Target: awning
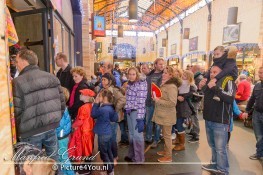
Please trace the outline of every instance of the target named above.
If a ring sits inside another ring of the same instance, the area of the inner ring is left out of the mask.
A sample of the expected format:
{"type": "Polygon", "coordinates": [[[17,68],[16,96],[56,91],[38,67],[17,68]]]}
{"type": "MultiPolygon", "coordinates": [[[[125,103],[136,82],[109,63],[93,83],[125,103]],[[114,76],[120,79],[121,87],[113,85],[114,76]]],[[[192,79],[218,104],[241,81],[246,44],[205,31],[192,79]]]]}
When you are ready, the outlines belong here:
{"type": "Polygon", "coordinates": [[[180,56],[176,54],[170,56],[164,59],[167,60],[165,61],[170,60],[175,58],[179,58],[180,60],[180,56]]]}

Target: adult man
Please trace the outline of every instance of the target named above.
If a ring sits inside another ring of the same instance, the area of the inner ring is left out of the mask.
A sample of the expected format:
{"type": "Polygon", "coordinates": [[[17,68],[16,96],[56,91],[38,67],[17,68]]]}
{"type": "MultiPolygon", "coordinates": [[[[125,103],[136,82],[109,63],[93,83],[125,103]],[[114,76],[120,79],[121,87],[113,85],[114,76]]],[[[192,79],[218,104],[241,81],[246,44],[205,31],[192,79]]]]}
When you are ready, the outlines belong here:
{"type": "Polygon", "coordinates": [[[68,63],[68,59],[66,55],[64,53],[60,52],[58,53],[57,54],[55,59],[56,61],[56,65],[60,68],[56,75],[60,81],[61,85],[62,86],[66,88],[71,92],[72,89],[75,83],[73,79],[73,77],[70,71],[71,71],[72,68],[71,67],[68,63]]]}
{"type": "MultiPolygon", "coordinates": [[[[192,103],[194,107],[195,112],[192,116],[191,114],[192,124],[192,128],[190,133],[188,134],[192,135],[192,138],[187,142],[191,143],[195,143],[199,141],[199,136],[200,130],[198,116],[198,109],[200,105],[201,101],[201,97],[195,96],[194,97],[192,100],[192,103]]],[[[201,66],[199,65],[194,65],[191,70],[192,71],[194,75],[195,84],[198,88],[200,82],[203,78],[203,76],[201,72],[201,66]]],[[[198,94],[193,94],[196,95],[198,94]]]]}
{"type": "MultiPolygon", "coordinates": [[[[151,83],[155,83],[158,86],[162,85],[161,84],[161,80],[164,68],[164,60],[161,58],[157,58],[154,63],[154,70],[153,70],[148,74],[146,79],[147,83],[148,90],[147,94],[146,105],[146,136],[145,140],[147,143],[151,143],[152,141],[152,132],[153,124],[152,119],[154,111],[154,105],[155,105],[152,99],[151,83]]],[[[152,148],[156,148],[158,143],[160,139],[160,126],[157,124],[155,124],[154,142],[153,142],[151,146],[152,148]]]]}
{"type": "Polygon", "coordinates": [[[246,109],[246,111],[242,116],[245,120],[248,116],[248,112],[250,112],[254,106],[253,116],[252,117],[253,127],[257,142],[256,145],[256,153],[248,158],[255,160],[259,160],[259,159],[263,160],[263,67],[260,67],[258,73],[259,79],[260,77],[260,82],[258,82],[255,86],[253,90],[252,95],[249,100],[246,109]]]}
{"type": "Polygon", "coordinates": [[[112,74],[115,78],[116,84],[116,86],[121,87],[122,83],[121,85],[121,76],[119,72],[115,70],[113,70],[113,65],[111,63],[107,62],[105,62],[102,67],[103,69],[103,74],[108,73],[112,74]]]}
{"type": "Polygon", "coordinates": [[[57,136],[55,130],[59,125],[60,120],[65,108],[65,101],[63,93],[60,84],[59,80],[53,75],[49,73],[39,70],[37,65],[38,61],[37,55],[33,51],[24,49],[19,51],[16,58],[16,65],[20,73],[18,77],[13,80],[13,88],[14,104],[16,124],[17,134],[20,141],[31,143],[37,147],[41,150],[43,145],[45,146],[46,154],[58,162],[58,145],[57,136]]]}
{"type": "Polygon", "coordinates": [[[149,65],[147,63],[143,63],[141,66],[141,70],[144,75],[147,76],[149,74],[150,70],[149,65]]]}
{"type": "Polygon", "coordinates": [[[246,80],[247,78],[248,77],[244,74],[241,74],[239,77],[240,81],[237,87],[236,97],[235,98],[238,105],[241,102],[248,100],[251,94],[251,87],[250,83],[246,80]]]}
{"type": "MultiPolygon", "coordinates": [[[[213,66],[210,71],[210,81],[204,89],[204,111],[203,116],[205,120],[206,132],[208,143],[212,150],[212,164],[204,165],[202,167],[203,169],[220,174],[224,174],[229,175],[229,166],[227,148],[228,132],[231,118],[233,113],[232,106],[234,100],[235,92],[235,85],[232,77],[228,76],[221,79],[216,82],[212,79],[222,71],[218,66],[213,66]],[[220,99],[220,102],[213,99],[213,95],[217,95],[220,99]]],[[[200,82],[200,87],[204,86],[206,81],[205,79],[200,82]]]]}

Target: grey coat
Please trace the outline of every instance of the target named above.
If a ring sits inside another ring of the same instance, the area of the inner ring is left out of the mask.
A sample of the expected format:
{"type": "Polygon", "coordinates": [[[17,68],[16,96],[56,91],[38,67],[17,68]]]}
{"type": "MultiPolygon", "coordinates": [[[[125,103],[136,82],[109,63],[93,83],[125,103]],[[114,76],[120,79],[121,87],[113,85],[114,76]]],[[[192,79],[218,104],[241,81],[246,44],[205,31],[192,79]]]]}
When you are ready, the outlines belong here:
{"type": "Polygon", "coordinates": [[[65,108],[65,100],[64,95],[61,88],[59,80],[53,75],[47,72],[39,70],[38,66],[34,65],[29,65],[23,69],[20,73],[18,77],[13,80],[13,90],[14,104],[16,125],[17,133],[19,138],[25,138],[48,131],[54,129],[58,126],[63,113],[65,108]]]}

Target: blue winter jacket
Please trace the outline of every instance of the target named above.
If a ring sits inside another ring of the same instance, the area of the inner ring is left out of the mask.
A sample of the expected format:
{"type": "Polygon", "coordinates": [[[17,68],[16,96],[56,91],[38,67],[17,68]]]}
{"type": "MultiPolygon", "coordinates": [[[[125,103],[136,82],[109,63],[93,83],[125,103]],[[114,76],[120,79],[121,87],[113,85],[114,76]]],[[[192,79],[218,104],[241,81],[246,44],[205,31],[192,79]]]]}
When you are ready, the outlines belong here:
{"type": "Polygon", "coordinates": [[[94,103],[91,114],[92,118],[97,119],[95,125],[94,129],[94,133],[98,134],[99,135],[110,135],[112,131],[111,130],[111,122],[117,122],[118,120],[118,115],[114,109],[112,104],[103,104],[100,106],[99,104],[95,103],[94,103]]]}
{"type": "Polygon", "coordinates": [[[113,76],[115,77],[116,85],[117,87],[121,87],[122,85],[121,80],[121,76],[119,72],[115,70],[113,72],[113,76]]]}
{"type": "Polygon", "coordinates": [[[66,137],[70,134],[71,130],[71,118],[69,114],[68,109],[66,108],[60,121],[59,127],[56,128],[56,131],[58,139],[62,139],[66,137]]]}

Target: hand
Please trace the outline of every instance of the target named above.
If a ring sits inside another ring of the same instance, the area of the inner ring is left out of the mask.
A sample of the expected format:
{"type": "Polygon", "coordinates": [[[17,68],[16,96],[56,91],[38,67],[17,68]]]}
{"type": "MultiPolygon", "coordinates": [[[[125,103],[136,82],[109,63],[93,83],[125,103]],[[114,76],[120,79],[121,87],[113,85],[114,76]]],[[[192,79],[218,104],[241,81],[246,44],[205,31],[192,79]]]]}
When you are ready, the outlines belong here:
{"type": "Polygon", "coordinates": [[[144,120],[142,119],[136,119],[137,123],[135,127],[135,131],[137,128],[139,133],[140,133],[144,131],[144,120]]]}
{"type": "Polygon", "coordinates": [[[206,81],[207,83],[207,78],[203,78],[199,83],[199,89],[201,89],[204,85],[205,87],[206,81]]]}
{"type": "Polygon", "coordinates": [[[95,99],[95,103],[100,103],[100,94],[101,96],[100,92],[99,95],[98,93],[95,99]]]}
{"type": "Polygon", "coordinates": [[[184,97],[180,96],[179,95],[177,99],[181,102],[184,101],[184,97]]]}
{"type": "Polygon", "coordinates": [[[152,97],[152,100],[156,102],[160,101],[159,100],[159,98],[157,97],[152,97]]]}
{"type": "Polygon", "coordinates": [[[216,86],[216,82],[215,84],[216,81],[214,80],[210,80],[209,84],[208,82],[208,86],[211,90],[212,87],[216,86]]]}
{"type": "Polygon", "coordinates": [[[248,118],[248,113],[246,112],[242,114],[242,119],[244,120],[248,118]]]}

